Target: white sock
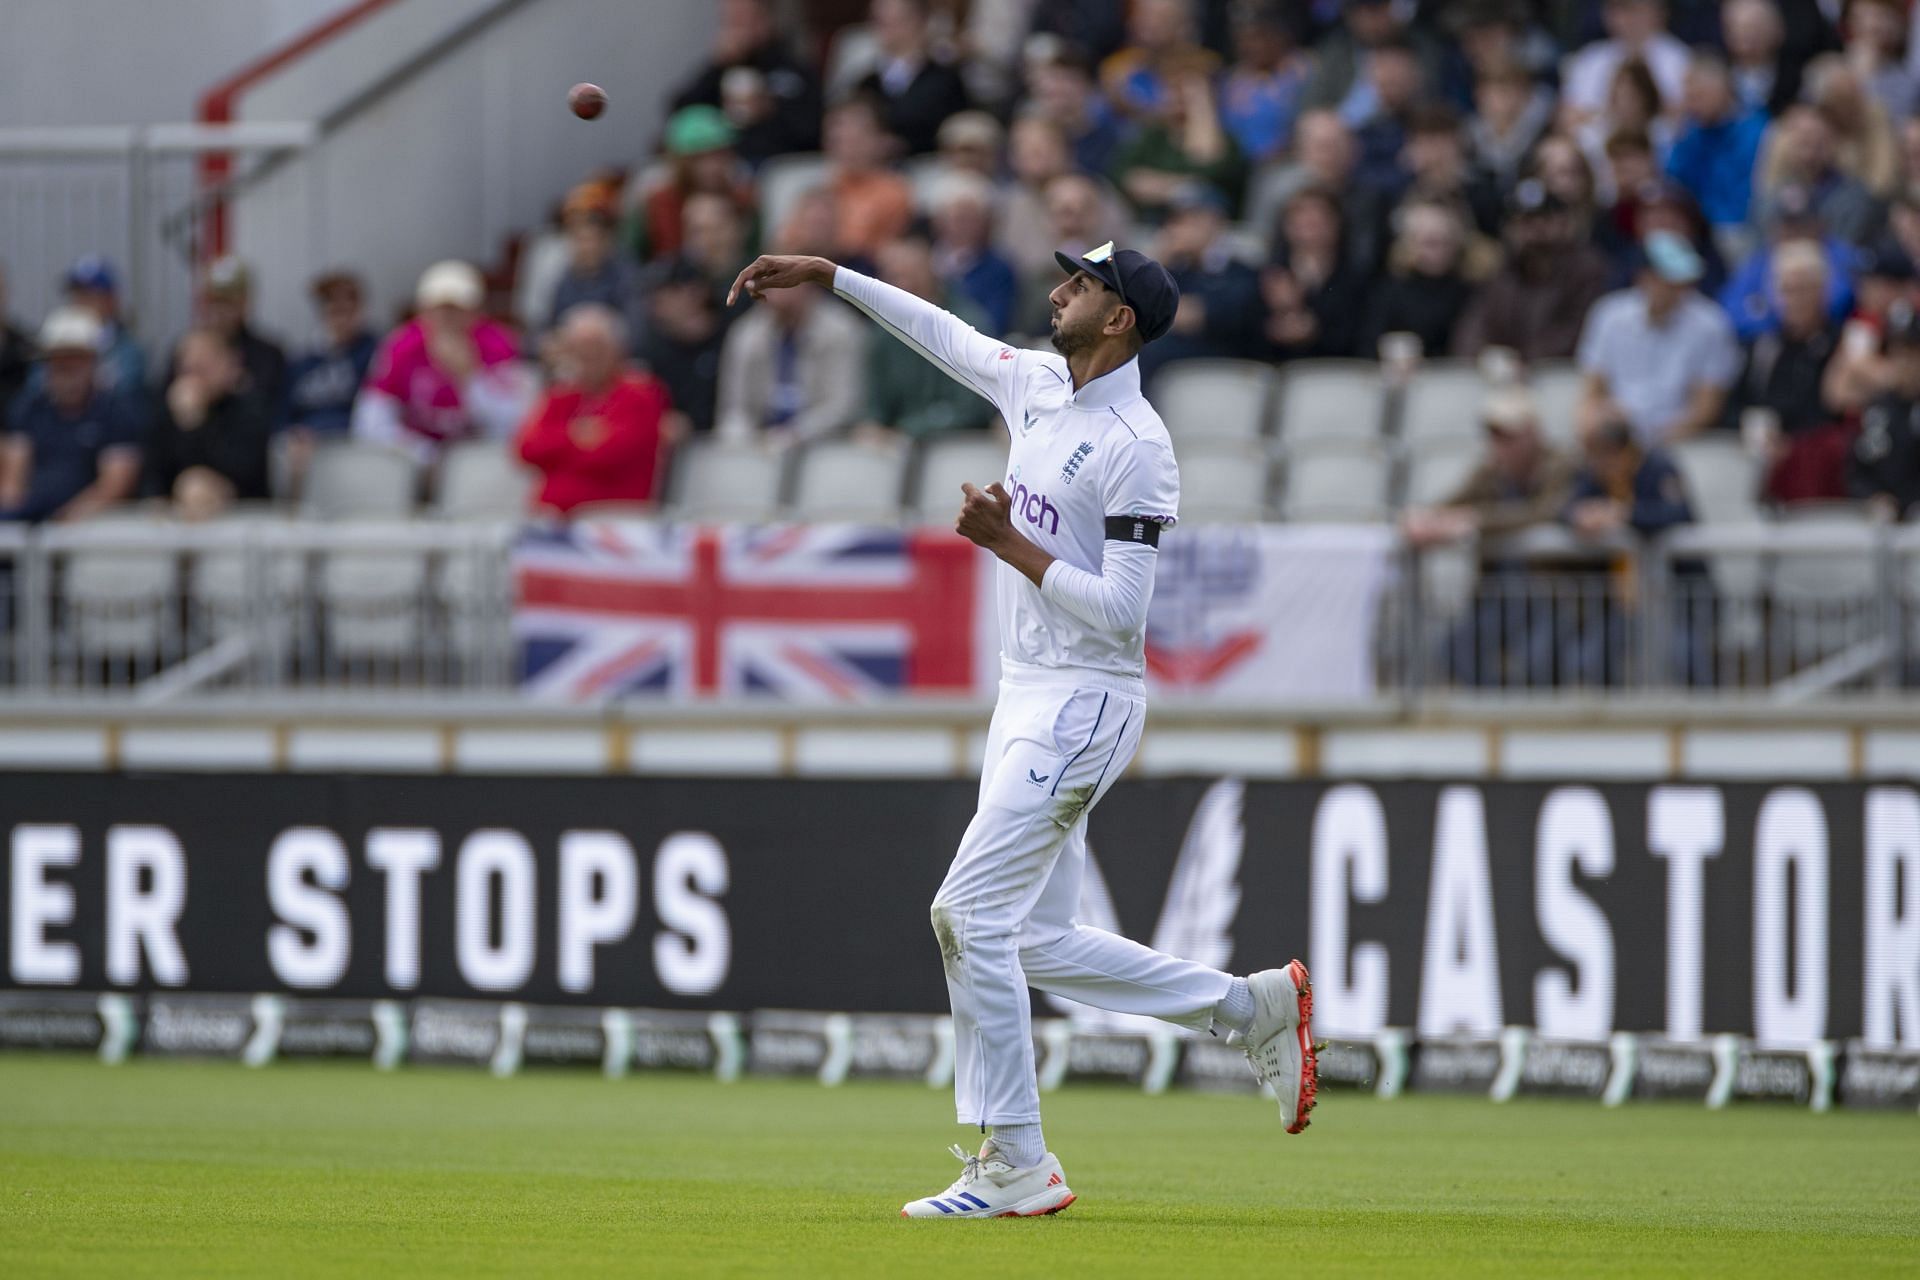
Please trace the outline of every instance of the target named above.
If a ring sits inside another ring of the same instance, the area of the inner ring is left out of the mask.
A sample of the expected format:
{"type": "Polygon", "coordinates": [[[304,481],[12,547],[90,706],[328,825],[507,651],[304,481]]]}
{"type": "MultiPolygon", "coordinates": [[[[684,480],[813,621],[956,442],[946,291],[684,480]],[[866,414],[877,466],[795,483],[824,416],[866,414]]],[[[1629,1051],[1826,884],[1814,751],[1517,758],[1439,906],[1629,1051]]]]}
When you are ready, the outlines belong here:
{"type": "Polygon", "coordinates": [[[1232,1031],[1244,1034],[1250,1029],[1254,1015],[1254,1003],[1246,978],[1234,977],[1226,994],[1214,1008],[1213,1016],[1216,1023],[1232,1031]]]}
{"type": "Polygon", "coordinates": [[[991,1134],[992,1144],[1006,1160],[1016,1168],[1025,1168],[1037,1165],[1045,1159],[1046,1149],[1041,1123],[994,1125],[991,1134]]]}

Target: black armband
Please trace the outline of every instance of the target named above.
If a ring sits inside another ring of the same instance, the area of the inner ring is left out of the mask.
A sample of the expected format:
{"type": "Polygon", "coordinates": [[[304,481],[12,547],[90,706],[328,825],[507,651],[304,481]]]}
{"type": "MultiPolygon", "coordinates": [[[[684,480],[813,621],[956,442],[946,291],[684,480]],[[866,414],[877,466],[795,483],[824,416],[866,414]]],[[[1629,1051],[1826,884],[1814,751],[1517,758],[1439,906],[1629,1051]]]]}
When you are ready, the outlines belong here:
{"type": "Polygon", "coordinates": [[[1105,540],[1138,543],[1157,548],[1162,526],[1159,521],[1139,516],[1110,516],[1105,519],[1105,540]]]}

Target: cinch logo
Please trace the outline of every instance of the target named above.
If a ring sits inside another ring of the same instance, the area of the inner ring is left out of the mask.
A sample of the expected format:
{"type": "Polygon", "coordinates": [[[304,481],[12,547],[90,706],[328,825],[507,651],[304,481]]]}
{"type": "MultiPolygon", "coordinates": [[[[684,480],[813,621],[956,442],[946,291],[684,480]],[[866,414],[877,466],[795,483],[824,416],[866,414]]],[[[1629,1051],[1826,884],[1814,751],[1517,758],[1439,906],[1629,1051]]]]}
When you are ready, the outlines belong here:
{"type": "Polygon", "coordinates": [[[1058,534],[1059,512],[1046,496],[1010,477],[1010,490],[1013,512],[1018,514],[1030,524],[1045,528],[1049,533],[1058,534]]]}

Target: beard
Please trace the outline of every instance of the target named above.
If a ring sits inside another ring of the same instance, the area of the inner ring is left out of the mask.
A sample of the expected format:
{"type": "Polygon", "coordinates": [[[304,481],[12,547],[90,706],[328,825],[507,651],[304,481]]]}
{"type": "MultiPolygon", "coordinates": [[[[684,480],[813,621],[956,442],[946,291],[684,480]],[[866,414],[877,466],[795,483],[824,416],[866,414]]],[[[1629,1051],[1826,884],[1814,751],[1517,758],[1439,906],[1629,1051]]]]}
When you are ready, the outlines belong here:
{"type": "Polygon", "coordinates": [[[1092,336],[1084,332],[1076,332],[1063,325],[1061,316],[1056,313],[1051,324],[1050,343],[1061,355],[1070,357],[1092,346],[1092,336]]]}

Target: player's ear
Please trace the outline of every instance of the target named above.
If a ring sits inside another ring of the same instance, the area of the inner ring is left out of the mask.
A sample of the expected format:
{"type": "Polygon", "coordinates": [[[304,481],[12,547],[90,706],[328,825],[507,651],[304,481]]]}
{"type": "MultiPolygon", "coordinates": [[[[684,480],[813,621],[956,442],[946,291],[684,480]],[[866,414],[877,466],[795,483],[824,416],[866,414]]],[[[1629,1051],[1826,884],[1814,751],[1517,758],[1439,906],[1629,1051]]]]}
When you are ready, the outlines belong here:
{"type": "Polygon", "coordinates": [[[1111,335],[1120,335],[1137,328],[1137,316],[1129,305],[1121,303],[1109,315],[1104,331],[1111,335]]]}

